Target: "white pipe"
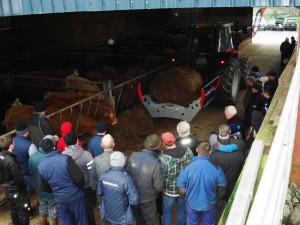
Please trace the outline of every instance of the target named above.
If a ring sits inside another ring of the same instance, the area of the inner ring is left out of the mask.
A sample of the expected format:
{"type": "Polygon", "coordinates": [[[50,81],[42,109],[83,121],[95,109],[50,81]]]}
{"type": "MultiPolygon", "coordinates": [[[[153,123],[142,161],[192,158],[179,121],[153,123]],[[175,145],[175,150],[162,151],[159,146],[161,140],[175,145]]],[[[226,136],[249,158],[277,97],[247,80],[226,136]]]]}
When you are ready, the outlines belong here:
{"type": "Polygon", "coordinates": [[[259,168],[262,155],[264,148],[264,142],[261,140],[255,140],[253,143],[245,164],[243,169],[241,178],[236,192],[234,198],[227,220],[225,225],[244,225],[245,223],[246,217],[248,213],[249,206],[252,199],[253,192],[256,179],[259,168]]]}

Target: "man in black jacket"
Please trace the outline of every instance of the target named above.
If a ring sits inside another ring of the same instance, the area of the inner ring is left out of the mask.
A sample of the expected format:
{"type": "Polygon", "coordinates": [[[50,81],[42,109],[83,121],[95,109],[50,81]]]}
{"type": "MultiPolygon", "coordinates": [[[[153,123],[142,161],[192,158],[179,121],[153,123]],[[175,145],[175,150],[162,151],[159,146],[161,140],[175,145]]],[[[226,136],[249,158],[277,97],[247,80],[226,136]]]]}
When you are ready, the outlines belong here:
{"type": "Polygon", "coordinates": [[[194,156],[197,156],[198,154],[196,151],[197,146],[200,144],[200,141],[195,137],[190,134],[190,124],[186,121],[181,121],[177,126],[177,131],[179,136],[176,140],[176,146],[179,147],[184,148],[189,147],[192,151],[194,156]]]}
{"type": "MultiPolygon", "coordinates": [[[[245,160],[244,152],[241,148],[241,145],[230,138],[231,134],[230,133],[230,129],[228,125],[223,124],[219,128],[219,133],[217,137],[218,143],[212,151],[210,155],[210,161],[220,166],[224,172],[227,180],[227,190],[225,196],[225,200],[228,201],[243,167],[245,160]]],[[[240,141],[242,140],[237,140],[240,141]]]]}
{"type": "Polygon", "coordinates": [[[158,155],[155,151],[160,147],[162,143],[160,138],[156,134],[152,134],[145,139],[144,143],[145,149],[139,152],[134,152],[131,156],[128,161],[128,170],[133,179],[140,197],[140,209],[138,213],[138,224],[155,225],[159,225],[159,219],[157,216],[156,199],[158,195],[163,189],[164,182],[161,165],[158,159],[158,155]]]}
{"type": "Polygon", "coordinates": [[[12,153],[14,147],[12,139],[9,137],[0,137],[0,148],[2,151],[0,154],[0,183],[4,189],[6,197],[11,213],[11,217],[13,225],[29,225],[29,218],[28,211],[30,210],[27,196],[26,192],[26,188],[23,182],[22,177],[18,163],[16,160],[16,156],[12,153]]]}
{"type": "Polygon", "coordinates": [[[35,106],[35,110],[37,111],[33,114],[28,123],[29,125],[29,132],[30,138],[37,147],[39,147],[39,144],[42,139],[47,135],[53,135],[53,131],[50,123],[48,118],[45,116],[46,112],[47,106],[46,102],[42,101],[38,101],[35,106]]]}

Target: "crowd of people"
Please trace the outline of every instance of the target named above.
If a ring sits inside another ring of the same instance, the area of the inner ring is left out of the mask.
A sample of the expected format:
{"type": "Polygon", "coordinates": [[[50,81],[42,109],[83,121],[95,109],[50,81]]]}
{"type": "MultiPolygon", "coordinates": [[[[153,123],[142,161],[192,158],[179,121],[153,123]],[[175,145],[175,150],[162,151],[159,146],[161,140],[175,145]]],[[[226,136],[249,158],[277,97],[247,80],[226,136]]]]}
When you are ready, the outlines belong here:
{"type": "Polygon", "coordinates": [[[98,133],[90,139],[85,151],[70,122],[61,123],[61,138],[54,134],[48,119],[45,115],[47,105],[43,102],[38,102],[35,107],[36,111],[28,122],[22,121],[16,121],[16,136],[12,138],[8,136],[0,138],[0,183],[4,189],[11,214],[11,218],[14,225],[28,225],[31,218],[35,213],[30,201],[30,189],[35,188],[38,199],[39,225],[57,225],[59,220],[62,225],[76,224],[81,225],[95,225],[94,207],[98,205],[102,225],[129,225],[134,224],[165,225],[178,224],[198,225],[201,219],[204,225],[216,224],[218,219],[230,197],[244,164],[252,143],[258,131],[278,85],[278,75],[273,71],[267,72],[268,81],[263,84],[258,80],[261,76],[257,65],[246,79],[247,89],[243,103],[245,108],[243,119],[239,116],[234,106],[226,106],[224,112],[225,124],[220,125],[218,131],[211,133],[207,141],[201,141],[191,134],[190,124],[185,121],[178,122],[176,135],[170,132],[166,132],[160,135],[152,134],[146,137],[144,141],[144,148],[131,154],[128,158],[121,152],[116,149],[114,139],[107,131],[107,124],[101,120],[95,124],[98,133]],[[173,214],[176,205],[176,220],[173,214]]]}

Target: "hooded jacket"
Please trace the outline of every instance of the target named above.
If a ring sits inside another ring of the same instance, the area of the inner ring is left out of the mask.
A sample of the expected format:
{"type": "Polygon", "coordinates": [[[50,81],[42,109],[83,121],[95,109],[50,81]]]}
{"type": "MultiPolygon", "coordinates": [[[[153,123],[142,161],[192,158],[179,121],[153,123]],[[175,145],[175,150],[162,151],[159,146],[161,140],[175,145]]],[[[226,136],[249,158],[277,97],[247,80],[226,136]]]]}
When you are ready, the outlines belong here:
{"type": "Polygon", "coordinates": [[[77,145],[70,145],[61,153],[64,154],[71,156],[72,158],[79,167],[82,172],[84,176],[85,182],[84,188],[86,188],[90,187],[90,179],[89,170],[91,169],[93,161],[93,158],[90,152],[84,150],[84,149],[77,145]]]}
{"type": "MultiPolygon", "coordinates": [[[[61,151],[61,152],[65,150],[65,147],[67,147],[67,145],[64,140],[63,137],[72,131],[72,124],[69,122],[64,122],[63,124],[62,122],[60,129],[61,129],[61,133],[62,137],[58,140],[57,145],[57,150],[61,151]]],[[[77,139],[77,145],[82,146],[81,142],[77,139]]]]}
{"type": "Polygon", "coordinates": [[[181,170],[183,170],[185,164],[191,161],[193,157],[193,154],[190,148],[184,148],[174,147],[176,148],[164,150],[159,157],[163,170],[163,175],[165,179],[164,192],[166,194],[170,196],[175,196],[173,197],[179,196],[179,195],[176,188],[176,182],[181,170]]]}

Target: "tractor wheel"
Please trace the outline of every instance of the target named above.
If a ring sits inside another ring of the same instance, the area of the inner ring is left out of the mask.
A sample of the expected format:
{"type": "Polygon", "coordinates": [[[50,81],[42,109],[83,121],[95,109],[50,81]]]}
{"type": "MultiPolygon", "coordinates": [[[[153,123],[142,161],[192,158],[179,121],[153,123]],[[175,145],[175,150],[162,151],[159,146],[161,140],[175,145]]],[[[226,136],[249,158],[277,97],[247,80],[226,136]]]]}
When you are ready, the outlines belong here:
{"type": "Polygon", "coordinates": [[[237,103],[239,92],[240,72],[240,64],[238,60],[236,59],[231,59],[229,62],[228,66],[220,71],[218,75],[219,75],[220,79],[220,86],[217,93],[216,99],[218,103],[219,104],[223,106],[231,105],[235,105],[237,103]]]}
{"type": "Polygon", "coordinates": [[[242,90],[246,89],[246,80],[247,76],[249,76],[251,71],[250,64],[251,63],[250,59],[246,58],[242,58],[239,60],[240,64],[241,72],[240,85],[240,89],[242,90]]]}

